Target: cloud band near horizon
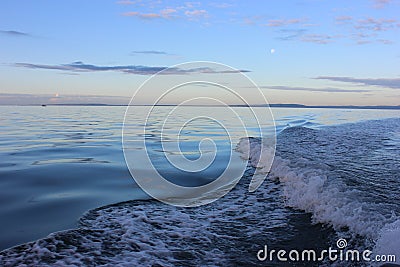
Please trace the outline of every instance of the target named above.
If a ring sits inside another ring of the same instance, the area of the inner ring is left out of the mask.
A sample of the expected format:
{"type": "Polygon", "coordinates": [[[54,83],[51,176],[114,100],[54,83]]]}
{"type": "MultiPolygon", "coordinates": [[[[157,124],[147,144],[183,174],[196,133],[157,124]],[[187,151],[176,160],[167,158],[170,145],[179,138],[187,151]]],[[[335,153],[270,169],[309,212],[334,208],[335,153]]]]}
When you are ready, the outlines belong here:
{"type": "Polygon", "coordinates": [[[261,89],[281,90],[284,91],[303,91],[316,92],[335,93],[352,93],[369,92],[373,90],[362,89],[358,90],[352,89],[344,89],[327,87],[325,88],[319,88],[301,87],[281,86],[260,86],[261,89]]]}
{"type": "Polygon", "coordinates": [[[14,63],[13,66],[18,67],[32,69],[42,69],[51,70],[68,71],[77,73],[82,72],[97,72],[112,71],[124,73],[128,74],[145,75],[152,75],[164,71],[160,74],[167,75],[179,75],[195,73],[212,74],[222,73],[226,73],[251,72],[248,70],[226,71],[221,71],[215,70],[211,68],[206,67],[202,68],[182,69],[175,67],[154,66],[132,65],[101,66],[98,66],[90,64],[86,64],[80,61],[79,61],[68,64],[54,65],[39,64],[25,63],[14,63]]]}
{"type": "Polygon", "coordinates": [[[400,78],[361,78],[347,77],[325,76],[319,76],[313,79],[325,80],[328,80],[338,82],[357,84],[361,85],[372,86],[376,86],[386,88],[396,89],[400,89],[400,78]]]}
{"type": "Polygon", "coordinates": [[[4,35],[19,37],[25,37],[30,36],[30,34],[23,32],[12,30],[0,30],[0,33],[4,35]]]}

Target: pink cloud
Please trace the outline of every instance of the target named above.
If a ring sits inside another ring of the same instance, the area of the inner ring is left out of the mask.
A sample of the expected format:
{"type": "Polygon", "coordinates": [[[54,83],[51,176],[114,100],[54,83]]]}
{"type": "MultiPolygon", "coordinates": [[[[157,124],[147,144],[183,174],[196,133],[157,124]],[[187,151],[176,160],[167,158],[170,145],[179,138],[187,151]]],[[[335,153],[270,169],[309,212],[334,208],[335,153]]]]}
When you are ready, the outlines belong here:
{"type": "Polygon", "coordinates": [[[123,13],[124,16],[137,17],[143,19],[151,19],[160,18],[169,19],[173,17],[172,14],[176,13],[177,11],[174,9],[171,8],[167,8],[162,10],[158,13],[143,13],[135,11],[133,12],[129,12],[123,13]]]}
{"type": "Polygon", "coordinates": [[[161,16],[160,14],[152,13],[148,13],[132,12],[127,12],[122,14],[125,16],[138,17],[138,18],[145,19],[160,18],[161,16]]]}
{"type": "Polygon", "coordinates": [[[122,1],[118,1],[117,4],[124,5],[134,5],[141,2],[141,0],[131,1],[133,0],[120,0],[122,1]]]}
{"type": "Polygon", "coordinates": [[[339,24],[343,24],[350,23],[353,19],[353,17],[349,16],[340,16],[335,18],[337,23],[339,24]]]}
{"type": "Polygon", "coordinates": [[[186,11],[185,10],[185,14],[187,17],[194,18],[206,17],[208,16],[208,12],[205,10],[196,10],[188,11],[190,10],[186,11]]]}
{"type": "Polygon", "coordinates": [[[294,24],[298,24],[304,21],[304,19],[277,19],[273,20],[269,20],[267,24],[267,26],[272,27],[280,27],[294,24]]]}
{"type": "Polygon", "coordinates": [[[362,29],[376,31],[386,31],[400,26],[398,24],[398,21],[394,19],[383,19],[385,18],[378,19],[372,18],[369,18],[365,19],[359,20],[355,26],[356,29],[362,29]]]}
{"type": "Polygon", "coordinates": [[[161,10],[160,13],[162,16],[167,17],[172,16],[170,15],[177,12],[177,10],[176,9],[168,8],[161,10]]]}
{"type": "Polygon", "coordinates": [[[392,1],[390,0],[376,0],[372,1],[374,2],[374,8],[379,9],[383,8],[392,1]]]}

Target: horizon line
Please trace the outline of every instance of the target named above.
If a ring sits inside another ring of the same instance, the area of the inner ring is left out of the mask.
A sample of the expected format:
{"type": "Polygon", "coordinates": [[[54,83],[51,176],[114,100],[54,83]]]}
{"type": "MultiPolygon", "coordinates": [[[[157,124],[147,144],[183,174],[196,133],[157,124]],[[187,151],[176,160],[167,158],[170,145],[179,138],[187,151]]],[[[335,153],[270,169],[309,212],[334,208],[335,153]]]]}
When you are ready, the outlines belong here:
{"type": "MultiPolygon", "coordinates": [[[[321,108],[344,109],[390,109],[395,110],[400,109],[400,105],[394,106],[396,105],[311,105],[288,103],[272,103],[267,105],[265,104],[252,104],[248,105],[242,104],[230,104],[226,105],[230,107],[260,107],[283,108],[321,108]]],[[[0,104],[0,106],[37,106],[41,107],[54,106],[110,106],[108,107],[117,106],[173,106],[201,107],[226,107],[223,105],[207,105],[195,104],[189,105],[167,104],[158,104],[154,105],[148,104],[137,104],[133,105],[127,104],[117,104],[95,103],[51,103],[49,104],[0,104]]]]}

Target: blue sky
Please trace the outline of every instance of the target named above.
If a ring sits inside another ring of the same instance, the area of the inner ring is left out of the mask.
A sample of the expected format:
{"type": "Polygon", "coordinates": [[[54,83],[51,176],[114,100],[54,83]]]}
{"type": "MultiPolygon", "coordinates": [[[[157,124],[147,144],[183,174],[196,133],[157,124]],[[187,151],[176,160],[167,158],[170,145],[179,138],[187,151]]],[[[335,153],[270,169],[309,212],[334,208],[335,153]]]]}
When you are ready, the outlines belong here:
{"type": "Polygon", "coordinates": [[[124,103],[149,76],[166,67],[188,61],[209,61],[220,62],[242,70],[261,87],[270,103],[288,103],[342,105],[398,105],[400,85],[400,17],[400,1],[391,0],[335,1],[310,0],[288,1],[142,1],[138,0],[90,1],[73,0],[63,1],[44,1],[1,0],[0,5],[0,104],[16,102],[17,97],[21,103],[32,101],[34,95],[40,102],[50,98],[57,102],[87,101],[91,102],[124,103]]]}

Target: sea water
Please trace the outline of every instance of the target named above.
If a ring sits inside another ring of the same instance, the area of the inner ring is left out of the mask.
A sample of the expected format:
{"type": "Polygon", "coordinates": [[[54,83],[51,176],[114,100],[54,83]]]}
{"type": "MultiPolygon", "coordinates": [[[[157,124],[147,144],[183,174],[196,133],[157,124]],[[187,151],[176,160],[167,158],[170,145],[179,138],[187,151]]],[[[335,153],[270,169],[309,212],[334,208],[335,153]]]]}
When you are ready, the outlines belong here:
{"type": "MultiPolygon", "coordinates": [[[[248,185],[256,167],[262,170],[258,158],[263,140],[258,135],[257,129],[248,128],[248,136],[239,137],[233,145],[226,142],[226,135],[214,125],[203,123],[189,125],[182,131],[181,148],[190,157],[198,157],[197,143],[204,138],[212,138],[217,145],[219,159],[213,167],[200,175],[188,177],[173,171],[162,162],[156,167],[175,183],[187,186],[201,185],[212,181],[225,166],[224,154],[233,152],[247,154],[248,165],[243,176],[233,190],[222,198],[210,204],[195,208],[181,208],[168,205],[152,199],[142,191],[132,178],[124,160],[121,138],[125,107],[47,106],[1,106],[0,111],[0,248],[5,250],[0,253],[0,261],[4,264],[83,265],[121,264],[150,266],[156,263],[163,266],[216,265],[267,265],[257,259],[257,252],[265,246],[276,249],[325,249],[336,244],[336,239],[345,238],[349,247],[372,250],[376,253],[399,254],[400,226],[400,197],[398,193],[400,186],[400,115],[398,110],[300,109],[272,108],[277,132],[276,154],[271,170],[257,173],[268,177],[255,192],[248,192],[248,185]]],[[[158,128],[154,126],[154,136],[145,139],[155,158],[166,151],[159,148],[158,128]]],[[[136,107],[138,113],[128,122],[138,127],[137,138],[141,137],[144,120],[140,107],[136,107]]],[[[206,109],[210,114],[223,113],[222,107],[185,107],[188,114],[198,114],[200,109],[206,109]]],[[[170,108],[160,106],[151,121],[156,124],[163,121],[170,108]]],[[[235,133],[235,124],[228,115],[223,122],[235,133]]],[[[244,108],[234,108],[240,115],[244,108]]]]}

